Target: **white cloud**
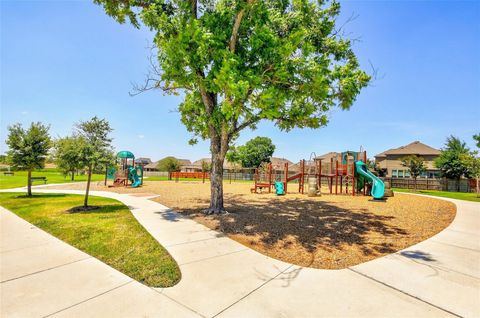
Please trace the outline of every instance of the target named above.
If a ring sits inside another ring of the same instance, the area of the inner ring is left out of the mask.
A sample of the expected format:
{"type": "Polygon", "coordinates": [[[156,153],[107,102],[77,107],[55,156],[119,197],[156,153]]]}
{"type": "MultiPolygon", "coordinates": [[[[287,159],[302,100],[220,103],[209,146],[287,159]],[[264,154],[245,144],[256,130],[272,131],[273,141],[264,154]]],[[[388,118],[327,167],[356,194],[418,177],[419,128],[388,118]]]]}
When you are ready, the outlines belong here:
{"type": "Polygon", "coordinates": [[[23,111],[22,110],[21,115],[27,115],[28,113],[28,111],[23,111]]]}
{"type": "Polygon", "coordinates": [[[145,136],[143,134],[139,134],[137,137],[140,139],[143,139],[145,136]]]}

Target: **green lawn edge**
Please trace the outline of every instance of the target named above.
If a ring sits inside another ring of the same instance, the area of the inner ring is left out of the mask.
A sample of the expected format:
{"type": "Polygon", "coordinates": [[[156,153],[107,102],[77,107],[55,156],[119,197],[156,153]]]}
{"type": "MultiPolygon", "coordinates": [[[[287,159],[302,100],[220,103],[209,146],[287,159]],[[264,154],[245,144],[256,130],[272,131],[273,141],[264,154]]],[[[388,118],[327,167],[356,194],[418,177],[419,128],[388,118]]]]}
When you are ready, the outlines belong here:
{"type": "Polygon", "coordinates": [[[30,199],[22,193],[0,193],[0,205],[43,230],[90,255],[95,257],[130,277],[150,287],[169,287],[174,285],[182,278],[178,265],[165,248],[152,237],[135,218],[127,206],[117,200],[94,196],[90,196],[90,205],[100,206],[100,209],[87,212],[68,213],[69,208],[82,205],[83,195],[57,194],[35,194],[30,199]]]}
{"type": "MultiPolygon", "coordinates": [[[[38,171],[32,171],[32,177],[47,177],[47,184],[63,183],[82,182],[87,180],[87,175],[76,175],[74,181],[71,181],[71,176],[64,176],[61,172],[54,170],[42,170],[38,171]]],[[[3,171],[0,171],[0,189],[9,189],[27,186],[27,171],[15,171],[13,176],[9,175],[5,175],[3,171]]],[[[99,181],[104,180],[104,175],[98,174],[92,174],[92,181],[99,181]]],[[[32,185],[42,185],[45,183],[42,181],[34,181],[32,185]]]]}
{"type": "Polygon", "coordinates": [[[476,202],[480,202],[480,198],[479,196],[478,198],[476,193],[453,192],[442,191],[430,190],[420,190],[414,191],[413,189],[409,189],[393,188],[394,192],[399,192],[414,193],[434,196],[455,199],[476,202]]]}

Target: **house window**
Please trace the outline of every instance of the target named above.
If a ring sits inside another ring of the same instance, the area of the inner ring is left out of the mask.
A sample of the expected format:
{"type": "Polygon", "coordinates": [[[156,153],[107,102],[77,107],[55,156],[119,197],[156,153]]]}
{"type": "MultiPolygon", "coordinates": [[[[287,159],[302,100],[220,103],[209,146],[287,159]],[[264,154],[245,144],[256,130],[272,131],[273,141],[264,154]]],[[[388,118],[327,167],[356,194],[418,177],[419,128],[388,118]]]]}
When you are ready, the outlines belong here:
{"type": "Polygon", "coordinates": [[[404,176],[404,170],[398,170],[398,176],[399,178],[403,178],[404,176]]]}
{"type": "Polygon", "coordinates": [[[411,176],[410,171],[409,170],[405,170],[405,176],[406,178],[410,178],[411,176]]]}
{"type": "Polygon", "coordinates": [[[398,170],[394,169],[392,171],[392,177],[397,177],[398,175],[398,170]]]}

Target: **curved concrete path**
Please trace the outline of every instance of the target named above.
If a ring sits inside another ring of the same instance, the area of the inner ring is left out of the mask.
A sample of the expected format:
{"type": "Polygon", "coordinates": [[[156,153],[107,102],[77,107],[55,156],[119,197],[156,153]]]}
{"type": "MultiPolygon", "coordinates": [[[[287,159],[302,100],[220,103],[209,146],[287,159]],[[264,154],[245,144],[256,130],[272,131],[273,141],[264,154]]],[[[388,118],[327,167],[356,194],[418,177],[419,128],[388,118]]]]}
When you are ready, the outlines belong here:
{"type": "MultiPolygon", "coordinates": [[[[56,317],[258,317],[316,317],[320,316],[351,317],[437,317],[447,316],[480,317],[480,203],[446,199],[457,204],[457,216],[449,227],[437,235],[405,250],[346,269],[338,270],[323,270],[307,268],[285,263],[260,254],[165,207],[144,197],[108,192],[94,191],[90,194],[116,199],[127,205],[138,220],[171,254],[179,264],[182,274],[181,282],[172,288],[157,289],[146,287],[105,264],[38,229],[5,209],[1,209],[1,317],[51,316],[56,317]]],[[[37,189],[36,192],[84,194],[82,191],[37,189]]]]}

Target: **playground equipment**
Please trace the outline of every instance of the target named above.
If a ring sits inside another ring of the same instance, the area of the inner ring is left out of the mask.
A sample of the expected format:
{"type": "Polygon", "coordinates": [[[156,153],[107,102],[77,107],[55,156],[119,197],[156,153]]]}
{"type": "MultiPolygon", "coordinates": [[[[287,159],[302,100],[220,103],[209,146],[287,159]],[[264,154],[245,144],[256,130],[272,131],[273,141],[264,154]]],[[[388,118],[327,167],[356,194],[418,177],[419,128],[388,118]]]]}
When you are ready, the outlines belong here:
{"type": "Polygon", "coordinates": [[[113,184],[109,186],[111,187],[130,186],[135,188],[143,185],[143,167],[139,165],[135,167],[135,157],[133,153],[129,151],[119,151],[116,156],[116,166],[107,167],[106,172],[105,185],[108,179],[113,180],[113,184]]]}
{"type": "Polygon", "coordinates": [[[258,193],[259,190],[267,189],[270,194],[273,186],[277,190],[280,186],[280,182],[283,186],[283,194],[287,193],[288,182],[298,180],[298,191],[303,194],[304,192],[305,160],[301,160],[299,166],[299,172],[291,176],[289,174],[288,162],[284,164],[284,170],[274,170],[271,163],[269,163],[265,166],[255,169],[254,182],[254,187],[250,188],[252,193],[258,193]]]}
{"type": "Polygon", "coordinates": [[[284,192],[287,193],[288,183],[296,180],[298,183],[298,192],[304,194],[305,179],[308,180],[309,187],[308,196],[314,196],[319,195],[322,183],[326,183],[330,194],[350,194],[354,196],[358,194],[371,195],[375,199],[382,199],[385,195],[385,186],[382,180],[369,171],[366,165],[367,156],[365,150],[360,152],[350,151],[344,151],[338,156],[330,158],[329,162],[323,162],[323,159],[315,157],[313,152],[309,161],[301,160],[298,166],[298,173],[291,175],[289,173],[289,166],[286,162],[283,170],[274,170],[271,163],[262,168],[255,169],[255,183],[250,192],[258,193],[258,190],[267,189],[270,194],[272,187],[278,189],[278,183],[282,183],[284,192]]]}

